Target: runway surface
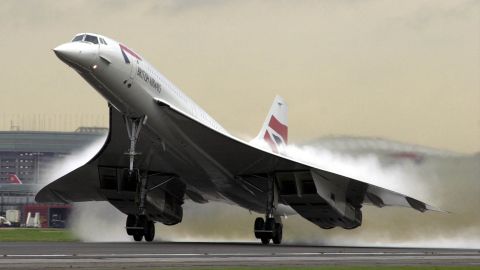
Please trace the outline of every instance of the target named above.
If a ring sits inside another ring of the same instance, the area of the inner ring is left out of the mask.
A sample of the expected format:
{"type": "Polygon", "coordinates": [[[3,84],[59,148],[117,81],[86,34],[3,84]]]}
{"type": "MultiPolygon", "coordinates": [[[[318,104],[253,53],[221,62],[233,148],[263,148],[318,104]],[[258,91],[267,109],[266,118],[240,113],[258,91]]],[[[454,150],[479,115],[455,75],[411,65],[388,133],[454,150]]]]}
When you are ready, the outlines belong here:
{"type": "Polygon", "coordinates": [[[298,245],[264,246],[260,244],[240,243],[172,243],[168,242],[136,243],[70,243],[0,243],[0,268],[34,269],[67,268],[96,269],[152,269],[179,268],[207,268],[223,266],[311,266],[334,265],[480,265],[480,250],[436,249],[388,248],[299,246],[298,245]]]}

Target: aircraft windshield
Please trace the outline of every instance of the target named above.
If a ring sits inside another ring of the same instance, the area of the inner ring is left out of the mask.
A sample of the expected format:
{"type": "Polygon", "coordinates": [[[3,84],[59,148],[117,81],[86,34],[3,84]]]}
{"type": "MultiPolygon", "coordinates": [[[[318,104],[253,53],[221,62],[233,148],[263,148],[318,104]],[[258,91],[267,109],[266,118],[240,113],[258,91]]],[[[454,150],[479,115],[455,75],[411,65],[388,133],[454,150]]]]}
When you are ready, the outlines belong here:
{"type": "Polygon", "coordinates": [[[76,35],[72,41],[73,42],[82,41],[84,36],[86,35],[77,35],[77,37],[76,35]]]}
{"type": "Polygon", "coordinates": [[[83,35],[79,35],[75,36],[72,42],[77,42],[82,41],[89,42],[95,44],[99,44],[99,40],[97,36],[89,35],[81,34],[83,35]]]}
{"type": "Polygon", "coordinates": [[[98,44],[98,37],[90,35],[86,35],[84,41],[94,43],[94,44],[98,44]]]}

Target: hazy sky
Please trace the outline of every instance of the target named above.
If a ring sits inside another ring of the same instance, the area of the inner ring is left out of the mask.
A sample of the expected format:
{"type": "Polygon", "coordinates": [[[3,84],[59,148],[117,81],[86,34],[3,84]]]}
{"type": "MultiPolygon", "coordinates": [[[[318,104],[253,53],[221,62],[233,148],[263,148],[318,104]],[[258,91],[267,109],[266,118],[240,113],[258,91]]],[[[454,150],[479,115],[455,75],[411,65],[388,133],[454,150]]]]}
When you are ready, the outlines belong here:
{"type": "Polygon", "coordinates": [[[480,151],[480,1],[240,1],[194,0],[172,1],[2,1],[0,5],[0,49],[3,61],[1,71],[0,128],[7,128],[6,120],[12,115],[49,115],[65,122],[59,115],[85,115],[93,119],[106,118],[106,102],[72,70],[56,58],[50,49],[68,41],[78,32],[97,32],[123,42],[138,52],[185,92],[231,132],[244,137],[256,135],[275,95],[281,94],[289,104],[290,141],[298,142],[326,135],[345,135],[374,136],[464,152],[480,151]]]}

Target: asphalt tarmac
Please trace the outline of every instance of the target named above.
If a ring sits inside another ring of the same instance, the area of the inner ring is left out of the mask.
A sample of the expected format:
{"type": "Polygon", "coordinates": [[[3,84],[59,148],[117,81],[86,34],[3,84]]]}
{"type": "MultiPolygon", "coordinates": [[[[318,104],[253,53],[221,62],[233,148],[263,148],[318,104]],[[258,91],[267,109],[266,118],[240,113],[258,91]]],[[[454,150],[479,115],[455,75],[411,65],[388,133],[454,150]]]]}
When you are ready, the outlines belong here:
{"type": "Polygon", "coordinates": [[[434,265],[442,266],[461,265],[480,265],[480,250],[437,249],[391,248],[302,246],[296,245],[264,246],[260,244],[246,243],[186,243],[156,242],[148,243],[144,242],[118,243],[79,243],[75,242],[61,243],[39,243],[35,242],[23,243],[0,243],[0,268],[9,269],[57,269],[68,268],[91,269],[129,269],[202,268],[206,269],[225,266],[307,266],[340,265],[434,265]]]}

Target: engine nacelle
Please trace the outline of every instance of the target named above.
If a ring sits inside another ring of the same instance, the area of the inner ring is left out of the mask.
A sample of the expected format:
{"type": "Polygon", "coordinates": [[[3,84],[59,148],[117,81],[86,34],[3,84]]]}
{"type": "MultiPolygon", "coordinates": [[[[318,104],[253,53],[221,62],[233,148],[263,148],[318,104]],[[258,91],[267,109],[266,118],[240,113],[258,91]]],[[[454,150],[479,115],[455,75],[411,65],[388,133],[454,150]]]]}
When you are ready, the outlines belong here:
{"type": "Polygon", "coordinates": [[[185,191],[186,189],[185,184],[177,180],[175,180],[149,192],[146,198],[146,213],[149,218],[167,225],[174,225],[180,223],[183,217],[183,210],[182,206],[184,202],[185,191]]]}
{"type": "Polygon", "coordinates": [[[147,194],[146,215],[152,220],[160,222],[166,225],[173,225],[177,224],[181,222],[183,217],[183,211],[182,204],[183,206],[183,201],[162,190],[161,192],[155,192],[155,194],[147,194]],[[164,194],[158,194],[162,192],[164,194]]]}
{"type": "Polygon", "coordinates": [[[354,208],[353,213],[354,211],[353,216],[347,217],[346,216],[341,219],[342,221],[340,224],[341,227],[345,229],[354,229],[358,227],[362,224],[362,213],[361,209],[358,208],[354,208]]]}
{"type": "MultiPolygon", "coordinates": [[[[186,191],[186,187],[184,183],[177,179],[167,175],[153,174],[148,177],[148,181],[145,202],[145,213],[150,220],[157,221],[169,225],[173,225],[182,221],[183,215],[182,204],[183,206],[186,191]]],[[[139,211],[139,197],[138,199],[139,186],[138,175],[130,174],[128,169],[104,167],[99,167],[100,189],[104,197],[115,207],[127,215],[138,215],[139,211]]]]}

